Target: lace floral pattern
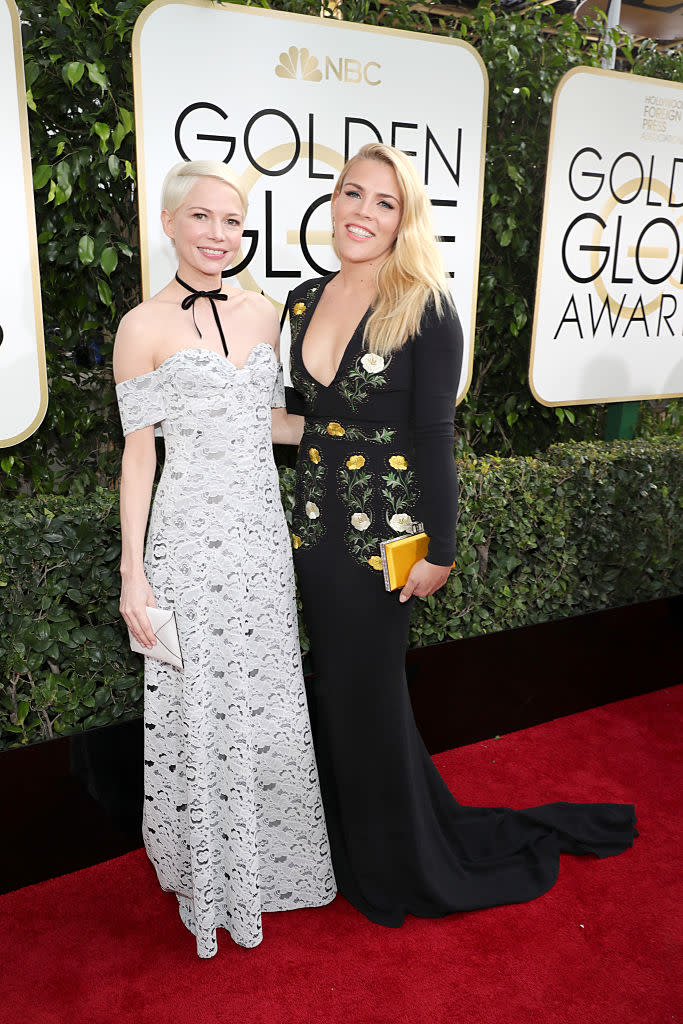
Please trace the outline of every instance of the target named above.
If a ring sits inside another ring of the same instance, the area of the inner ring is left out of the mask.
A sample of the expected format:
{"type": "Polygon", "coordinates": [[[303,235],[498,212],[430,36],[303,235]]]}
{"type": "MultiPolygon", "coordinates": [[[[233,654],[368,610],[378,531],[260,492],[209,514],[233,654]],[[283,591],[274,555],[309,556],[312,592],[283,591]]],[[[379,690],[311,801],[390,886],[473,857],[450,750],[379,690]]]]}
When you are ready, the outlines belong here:
{"type": "Polygon", "coordinates": [[[122,420],[127,433],[161,420],[166,444],[165,467],[152,510],[146,548],[145,568],[159,605],[176,609],[185,672],[145,659],[145,794],[143,832],[146,848],[163,888],[177,893],[181,918],[196,936],[198,954],[206,958],[216,953],[216,928],[223,927],[244,947],[261,942],[261,913],[328,903],[335,891],[301,671],[291,554],[271,446],[269,405],[282,403],[273,348],[258,344],[240,371],[216,352],[188,348],[170,357],[153,373],[126,382],[117,388],[122,420]]]}

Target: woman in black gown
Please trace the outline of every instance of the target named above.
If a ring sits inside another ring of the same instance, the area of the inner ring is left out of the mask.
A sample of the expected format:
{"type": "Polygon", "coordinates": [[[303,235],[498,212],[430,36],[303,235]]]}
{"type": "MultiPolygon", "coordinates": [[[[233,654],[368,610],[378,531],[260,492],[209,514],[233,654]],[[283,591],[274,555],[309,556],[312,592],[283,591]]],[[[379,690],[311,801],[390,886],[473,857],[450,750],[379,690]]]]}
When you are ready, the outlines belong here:
{"type": "Polygon", "coordinates": [[[413,595],[423,597],[443,586],[455,557],[457,482],[453,453],[455,400],[462,359],[462,332],[448,293],[432,229],[428,199],[410,160],[393,148],[372,143],[344,167],[332,197],[333,234],[341,265],[339,273],[300,284],[287,299],[292,341],[289,413],[305,417],[298,457],[293,529],[295,561],[314,667],[309,705],[338,890],[372,922],[399,927],[407,913],[435,918],[451,912],[531,900],[554,885],[561,851],[609,856],[633,845],[634,809],[630,805],[557,803],[520,811],[459,806],[437,772],[416,729],[406,683],[404,664],[413,595]],[[430,539],[428,556],[416,564],[402,592],[385,592],[378,543],[406,531],[412,519],[423,522],[430,539]]]}

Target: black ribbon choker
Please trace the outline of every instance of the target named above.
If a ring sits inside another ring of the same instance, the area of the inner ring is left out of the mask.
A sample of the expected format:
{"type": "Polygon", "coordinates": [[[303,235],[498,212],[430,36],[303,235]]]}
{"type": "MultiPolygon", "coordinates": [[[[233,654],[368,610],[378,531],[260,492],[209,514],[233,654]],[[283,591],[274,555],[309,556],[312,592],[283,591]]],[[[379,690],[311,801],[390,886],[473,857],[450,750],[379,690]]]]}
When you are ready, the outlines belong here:
{"type": "Polygon", "coordinates": [[[211,305],[215,321],[220,337],[225,357],[230,358],[218,312],[216,305],[216,301],[228,301],[228,296],[222,292],[220,288],[206,291],[196,290],[180,278],[176,272],[175,280],[191,294],[182,299],[181,306],[183,310],[192,309],[193,320],[195,328],[200,338],[202,338],[202,334],[196,322],[194,304],[196,299],[204,297],[208,299],[211,305]]]}

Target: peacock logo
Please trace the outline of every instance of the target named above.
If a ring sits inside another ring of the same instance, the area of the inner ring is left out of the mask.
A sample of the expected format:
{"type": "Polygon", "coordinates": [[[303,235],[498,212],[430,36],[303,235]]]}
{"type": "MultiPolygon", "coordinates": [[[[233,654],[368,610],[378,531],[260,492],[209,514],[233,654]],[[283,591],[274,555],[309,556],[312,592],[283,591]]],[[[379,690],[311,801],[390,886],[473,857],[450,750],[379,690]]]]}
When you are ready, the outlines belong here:
{"type": "Polygon", "coordinates": [[[283,51],[280,55],[280,62],[275,69],[275,73],[278,77],[292,79],[300,78],[307,81],[318,82],[322,80],[322,75],[317,58],[311,55],[308,49],[291,46],[288,51],[283,51]]]}

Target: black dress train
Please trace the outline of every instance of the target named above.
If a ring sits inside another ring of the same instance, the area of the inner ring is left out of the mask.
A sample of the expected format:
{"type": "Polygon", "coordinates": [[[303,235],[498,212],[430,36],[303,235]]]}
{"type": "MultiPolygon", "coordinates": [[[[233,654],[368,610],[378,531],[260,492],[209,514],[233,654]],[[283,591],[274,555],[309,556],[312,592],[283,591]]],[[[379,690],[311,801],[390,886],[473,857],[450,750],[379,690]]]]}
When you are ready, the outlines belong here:
{"type": "Polygon", "coordinates": [[[329,276],[300,284],[287,299],[291,330],[291,388],[287,410],[307,417],[298,457],[293,528],[295,561],[315,673],[308,701],[338,890],[372,922],[399,927],[407,913],[436,918],[452,912],[531,900],[551,888],[557,877],[560,852],[613,856],[633,844],[635,815],[631,805],[556,803],[523,810],[459,806],[438,773],[417,731],[407,690],[405,660],[412,600],[399,604],[398,592],[385,592],[378,542],[399,534],[412,519],[423,521],[430,538],[428,561],[444,566],[453,562],[458,485],[453,454],[453,422],[462,355],[462,333],[454,310],[440,318],[428,308],[419,334],[386,360],[363,350],[364,318],[349,342],[334,381],[324,387],[308,373],[302,359],[302,340],[329,276]]]}

